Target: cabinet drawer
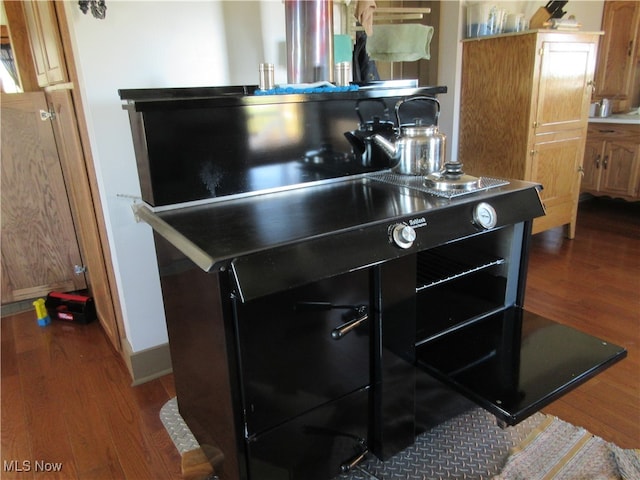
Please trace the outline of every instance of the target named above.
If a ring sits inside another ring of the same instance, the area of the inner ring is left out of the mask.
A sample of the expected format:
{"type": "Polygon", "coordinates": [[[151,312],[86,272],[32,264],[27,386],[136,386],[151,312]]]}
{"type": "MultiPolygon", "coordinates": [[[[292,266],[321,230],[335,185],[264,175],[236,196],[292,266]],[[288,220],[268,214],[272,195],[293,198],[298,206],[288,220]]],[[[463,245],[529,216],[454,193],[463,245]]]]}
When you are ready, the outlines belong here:
{"type": "Polygon", "coordinates": [[[640,125],[616,124],[609,124],[603,123],[595,124],[591,123],[588,128],[588,139],[597,138],[604,140],[613,139],[620,140],[624,139],[635,140],[637,143],[640,133],[640,125]]]}

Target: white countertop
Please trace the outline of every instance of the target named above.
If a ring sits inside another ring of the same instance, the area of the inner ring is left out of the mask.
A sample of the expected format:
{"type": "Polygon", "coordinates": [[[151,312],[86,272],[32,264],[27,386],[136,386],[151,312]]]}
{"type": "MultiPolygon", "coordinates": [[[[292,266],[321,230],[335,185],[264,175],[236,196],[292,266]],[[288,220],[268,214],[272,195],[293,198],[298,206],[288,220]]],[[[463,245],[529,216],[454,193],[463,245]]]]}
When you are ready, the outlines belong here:
{"type": "Polygon", "coordinates": [[[590,117],[589,120],[590,123],[605,123],[628,124],[640,124],[640,114],[638,113],[638,109],[637,109],[631,113],[623,113],[613,114],[608,117],[590,117]]]}

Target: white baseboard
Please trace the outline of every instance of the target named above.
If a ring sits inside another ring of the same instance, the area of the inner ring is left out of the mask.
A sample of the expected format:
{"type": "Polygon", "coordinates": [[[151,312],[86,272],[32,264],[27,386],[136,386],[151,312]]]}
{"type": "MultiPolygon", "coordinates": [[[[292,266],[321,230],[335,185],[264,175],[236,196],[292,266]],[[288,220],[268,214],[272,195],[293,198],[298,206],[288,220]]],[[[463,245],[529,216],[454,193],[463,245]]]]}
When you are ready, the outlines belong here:
{"type": "Polygon", "coordinates": [[[138,385],[168,374],[172,372],[172,368],[170,352],[168,343],[151,348],[136,352],[133,352],[131,346],[127,340],[123,338],[123,356],[128,369],[132,378],[132,385],[138,385]]]}

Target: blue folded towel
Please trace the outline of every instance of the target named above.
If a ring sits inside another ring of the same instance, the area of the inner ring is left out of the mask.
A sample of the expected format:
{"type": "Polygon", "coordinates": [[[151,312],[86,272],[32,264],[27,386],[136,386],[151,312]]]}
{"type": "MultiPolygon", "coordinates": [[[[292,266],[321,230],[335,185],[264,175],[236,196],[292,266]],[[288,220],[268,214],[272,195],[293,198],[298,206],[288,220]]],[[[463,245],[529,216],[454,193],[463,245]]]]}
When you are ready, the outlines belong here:
{"type": "Polygon", "coordinates": [[[255,95],[268,95],[287,94],[330,93],[339,92],[356,91],[359,89],[359,85],[338,86],[326,81],[321,82],[298,84],[292,84],[277,86],[274,88],[267,90],[261,90],[259,89],[254,92],[255,95]]]}

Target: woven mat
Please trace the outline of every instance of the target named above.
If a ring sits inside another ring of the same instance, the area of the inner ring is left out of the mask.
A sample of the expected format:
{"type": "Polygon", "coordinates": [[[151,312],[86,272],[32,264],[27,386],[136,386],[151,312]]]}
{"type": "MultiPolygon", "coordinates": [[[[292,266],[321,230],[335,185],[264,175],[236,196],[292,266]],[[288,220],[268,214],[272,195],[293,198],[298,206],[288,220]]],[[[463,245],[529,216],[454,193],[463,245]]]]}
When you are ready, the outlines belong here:
{"type": "Polygon", "coordinates": [[[611,479],[640,480],[640,449],[624,450],[593,435],[584,429],[570,424],[552,416],[546,416],[545,420],[535,428],[523,442],[513,449],[501,473],[494,480],[565,480],[588,479],[606,480],[611,479]]]}

